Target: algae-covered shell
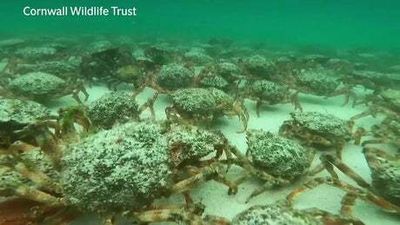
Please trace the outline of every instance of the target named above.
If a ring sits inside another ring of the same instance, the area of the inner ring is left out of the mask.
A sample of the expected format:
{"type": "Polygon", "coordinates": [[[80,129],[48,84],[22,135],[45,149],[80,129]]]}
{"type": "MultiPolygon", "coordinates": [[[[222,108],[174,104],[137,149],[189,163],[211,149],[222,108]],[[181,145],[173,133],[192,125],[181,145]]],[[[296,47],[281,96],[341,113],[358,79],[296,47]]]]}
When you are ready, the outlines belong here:
{"type": "Polygon", "coordinates": [[[300,73],[297,78],[298,85],[303,86],[309,90],[313,93],[319,95],[325,95],[330,94],[335,91],[340,84],[340,83],[334,76],[334,75],[333,71],[327,70],[318,69],[315,69],[311,70],[305,70],[300,73]]]}
{"type": "MultiPolygon", "coordinates": [[[[12,196],[14,193],[15,189],[24,184],[28,182],[27,179],[23,178],[21,175],[10,168],[6,167],[0,167],[0,193],[2,197],[12,196]]],[[[0,162],[2,161],[0,158],[0,162]]]]}
{"type": "Polygon", "coordinates": [[[49,110],[44,106],[38,103],[32,101],[26,100],[0,98],[0,124],[7,124],[8,128],[15,127],[20,129],[25,126],[33,123],[40,119],[48,117],[50,114],[49,110]]]}
{"type": "Polygon", "coordinates": [[[202,158],[207,156],[216,151],[225,144],[224,137],[215,132],[193,126],[174,125],[170,130],[167,135],[168,142],[171,149],[171,157],[175,165],[178,165],[182,163],[187,163],[199,161],[202,158]]]}
{"type": "Polygon", "coordinates": [[[371,170],[372,183],[374,190],[386,199],[399,206],[400,202],[400,161],[391,160],[385,159],[379,157],[375,157],[375,159],[371,162],[367,160],[369,166],[371,170]]]}
{"type": "Polygon", "coordinates": [[[209,88],[208,90],[213,96],[217,104],[218,105],[229,104],[233,104],[234,100],[234,98],[232,96],[221,90],[216,88],[209,88]]]}
{"type": "Polygon", "coordinates": [[[229,80],[241,78],[241,71],[239,67],[235,64],[230,62],[223,62],[218,64],[217,65],[217,70],[218,74],[225,78],[229,80]]]}
{"type": "Polygon", "coordinates": [[[202,87],[208,88],[208,87],[224,89],[225,88],[229,85],[228,81],[227,81],[222,77],[217,75],[215,76],[208,76],[204,78],[200,81],[202,87]]]}
{"type": "Polygon", "coordinates": [[[39,100],[43,100],[47,97],[51,95],[56,95],[64,90],[66,83],[63,79],[51,74],[40,72],[33,72],[19,76],[11,81],[9,84],[10,88],[15,94],[27,97],[32,99],[39,100]]]}
{"type": "Polygon", "coordinates": [[[213,58],[206,54],[204,49],[198,48],[193,48],[184,54],[184,57],[188,60],[198,64],[204,64],[209,63],[213,61],[213,58]]]}
{"type": "Polygon", "coordinates": [[[160,197],[165,189],[171,184],[171,166],[169,155],[167,139],[163,137],[164,130],[160,124],[146,121],[138,123],[132,122],[114,127],[110,130],[105,130],[84,139],[78,143],[68,146],[63,161],[62,185],[66,200],[71,204],[85,210],[97,212],[113,212],[121,210],[135,210],[149,205],[155,198],[160,197]]]}
{"type": "Polygon", "coordinates": [[[233,220],[231,225],[295,225],[323,225],[323,222],[319,220],[311,215],[301,211],[292,209],[285,207],[278,204],[273,204],[271,205],[259,205],[253,206],[237,215],[233,220]]]}
{"type": "Polygon", "coordinates": [[[45,46],[35,47],[30,46],[28,47],[22,48],[17,50],[16,53],[19,56],[28,59],[40,59],[49,58],[53,56],[57,53],[57,49],[53,47],[49,46],[45,46]]]}
{"type": "Polygon", "coordinates": [[[174,64],[168,64],[163,66],[157,76],[156,80],[159,85],[165,88],[172,89],[182,88],[190,86],[192,82],[195,75],[192,71],[185,67],[181,65],[173,63],[174,64]]]}
{"type": "Polygon", "coordinates": [[[268,77],[273,70],[274,70],[274,66],[275,66],[273,62],[268,60],[264,57],[260,55],[253,55],[243,60],[244,66],[249,72],[255,75],[260,76],[268,77]]]}
{"type": "Polygon", "coordinates": [[[340,137],[347,138],[351,137],[351,131],[349,128],[348,123],[344,120],[337,117],[331,114],[326,113],[314,112],[298,112],[294,113],[291,113],[292,120],[296,123],[303,127],[304,129],[308,129],[318,134],[325,135],[332,135],[336,137],[340,137]]]}
{"type": "Polygon", "coordinates": [[[245,93],[252,97],[256,98],[260,98],[260,99],[269,101],[272,104],[274,104],[282,102],[286,97],[289,91],[290,90],[286,87],[271,81],[265,80],[258,80],[256,81],[246,85],[245,88],[245,93]]]}
{"type": "Polygon", "coordinates": [[[215,108],[217,104],[214,97],[211,92],[207,89],[199,88],[185,88],[187,89],[182,89],[175,91],[172,95],[172,99],[175,106],[184,111],[190,113],[202,114],[205,113],[211,113],[215,108]]]}
{"type": "Polygon", "coordinates": [[[256,166],[262,168],[272,175],[292,179],[304,174],[310,166],[312,159],[312,152],[309,150],[304,148],[299,144],[289,139],[281,137],[272,133],[260,130],[250,130],[247,134],[248,152],[256,166]]]}
{"type": "Polygon", "coordinates": [[[59,172],[54,166],[54,164],[50,157],[39,148],[35,148],[24,152],[20,154],[21,159],[27,167],[32,168],[41,172],[45,174],[55,181],[60,179],[59,178],[59,172]]]}
{"type": "Polygon", "coordinates": [[[104,128],[111,128],[115,123],[120,122],[124,122],[130,119],[139,120],[139,107],[131,93],[124,91],[120,92],[114,92],[108,93],[104,95],[95,101],[91,103],[88,107],[88,115],[93,125],[98,126],[104,128]]]}
{"type": "Polygon", "coordinates": [[[37,63],[28,64],[22,63],[23,64],[18,64],[15,69],[17,73],[21,74],[32,73],[30,72],[40,71],[46,73],[52,74],[59,77],[63,79],[67,79],[76,74],[78,74],[79,66],[81,62],[81,58],[79,57],[70,57],[69,59],[65,60],[45,61],[37,63]]]}

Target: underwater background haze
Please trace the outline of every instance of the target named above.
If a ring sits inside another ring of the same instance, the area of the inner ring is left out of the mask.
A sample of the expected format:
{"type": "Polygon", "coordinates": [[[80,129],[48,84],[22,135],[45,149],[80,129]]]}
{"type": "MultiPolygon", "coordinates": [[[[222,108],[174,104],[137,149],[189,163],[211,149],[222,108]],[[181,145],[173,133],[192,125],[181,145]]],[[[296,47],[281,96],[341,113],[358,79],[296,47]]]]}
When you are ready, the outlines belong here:
{"type": "Polygon", "coordinates": [[[362,1],[330,0],[273,0],[269,1],[259,0],[248,1],[238,0],[229,1],[217,0],[110,0],[25,0],[9,1],[0,2],[2,27],[0,31],[2,36],[28,35],[43,35],[108,34],[123,34],[157,38],[182,39],[182,38],[195,39],[219,37],[243,41],[251,41],[282,46],[286,45],[323,46],[327,47],[382,48],[398,49],[400,45],[400,1],[390,0],[366,0],[362,1]],[[138,15],[134,17],[27,17],[22,14],[23,7],[28,5],[34,7],[89,6],[107,6],[116,5],[124,7],[136,6],[138,15]]]}

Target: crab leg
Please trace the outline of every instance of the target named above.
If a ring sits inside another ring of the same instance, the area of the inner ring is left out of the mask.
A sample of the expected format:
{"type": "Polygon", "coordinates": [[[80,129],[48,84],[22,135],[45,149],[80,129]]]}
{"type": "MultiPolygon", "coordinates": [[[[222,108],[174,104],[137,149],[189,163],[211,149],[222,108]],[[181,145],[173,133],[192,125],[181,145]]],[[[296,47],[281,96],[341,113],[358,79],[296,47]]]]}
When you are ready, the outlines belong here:
{"type": "Polygon", "coordinates": [[[377,115],[381,110],[375,107],[370,107],[369,109],[365,111],[350,118],[350,120],[354,121],[355,120],[360,119],[367,116],[371,116],[370,115],[375,118],[377,115]]]}
{"type": "Polygon", "coordinates": [[[236,189],[235,188],[235,186],[232,187],[233,184],[230,182],[220,173],[221,169],[221,164],[217,163],[214,163],[209,166],[200,170],[200,172],[191,177],[181,181],[172,186],[170,190],[171,193],[180,193],[189,191],[192,187],[203,181],[209,180],[210,179],[214,179],[221,182],[225,184],[230,188],[236,189]]]}
{"type": "MultiPolygon", "coordinates": [[[[16,161],[15,165],[0,165],[0,168],[14,169],[18,173],[34,182],[36,184],[40,185],[42,188],[59,193],[61,189],[59,185],[55,183],[45,174],[39,170],[35,168],[35,164],[30,162],[24,162],[26,161],[20,158],[18,153],[20,148],[24,149],[26,145],[20,144],[12,144],[14,145],[10,146],[10,150],[11,154],[16,161]],[[29,169],[27,165],[27,163],[29,165],[29,169]]],[[[36,150],[31,150],[34,151],[36,150]]]]}
{"type": "Polygon", "coordinates": [[[323,170],[327,170],[327,171],[331,176],[334,179],[339,179],[339,178],[337,174],[334,169],[334,166],[326,161],[325,157],[323,153],[320,157],[321,163],[316,166],[307,173],[309,176],[313,176],[323,171],[323,170]]]}
{"type": "Polygon", "coordinates": [[[353,192],[346,192],[346,193],[343,197],[341,201],[341,206],[340,213],[346,217],[351,217],[352,213],[353,210],[352,210],[358,197],[357,198],[357,194],[353,192]]]}
{"type": "Polygon", "coordinates": [[[262,101],[260,97],[256,102],[256,113],[257,117],[260,117],[260,110],[262,103],[262,101]]]}
{"type": "Polygon", "coordinates": [[[326,180],[331,178],[327,178],[317,177],[319,178],[315,178],[305,183],[288,194],[286,198],[289,205],[292,205],[295,199],[301,194],[307,190],[310,190],[318,186],[327,182],[326,180]]]}
{"type": "MultiPolygon", "coordinates": [[[[41,147],[42,151],[46,153],[52,161],[55,167],[58,168],[61,160],[62,152],[60,148],[58,147],[56,139],[56,135],[51,132],[48,127],[43,124],[44,123],[38,123],[40,124],[35,124],[27,127],[15,133],[20,134],[23,136],[25,135],[29,135],[29,132],[34,132],[35,136],[34,138],[37,145],[41,147]]],[[[45,120],[46,124],[50,122],[51,121],[46,121],[45,120]]],[[[56,128],[56,133],[58,132],[56,128]]],[[[60,126],[56,126],[57,128],[60,126]]],[[[56,122],[53,123],[57,124],[56,122]]]]}
{"type": "Polygon", "coordinates": [[[383,151],[376,148],[370,147],[365,147],[363,150],[367,159],[367,161],[372,163],[379,164],[379,161],[378,161],[376,156],[378,156],[388,160],[399,160],[399,158],[393,156],[383,151]]]}
{"type": "Polygon", "coordinates": [[[360,145],[361,141],[361,138],[367,134],[367,131],[363,128],[357,128],[357,129],[353,134],[352,136],[354,140],[354,144],[359,145],[360,145]]]}
{"type": "Polygon", "coordinates": [[[78,104],[82,105],[84,103],[80,100],[79,93],[81,91],[78,90],[76,90],[72,92],[72,97],[78,104]]]}
{"type": "MultiPolygon", "coordinates": [[[[335,186],[347,192],[353,193],[348,195],[353,195],[364,200],[368,202],[370,202],[384,209],[389,212],[398,213],[399,215],[400,211],[400,207],[391,203],[383,198],[376,195],[372,192],[367,190],[368,191],[365,191],[342,182],[332,181],[334,182],[328,182],[329,185],[335,186]]],[[[348,207],[345,206],[343,210],[345,210],[349,207],[351,203],[355,201],[350,199],[354,197],[348,197],[348,199],[342,200],[349,205],[348,207]]]]}
{"type": "Polygon", "coordinates": [[[83,84],[80,90],[85,96],[84,102],[85,100],[86,102],[89,98],[89,94],[84,86],[83,84]]]}
{"type": "Polygon", "coordinates": [[[319,209],[313,208],[312,209],[308,209],[304,210],[305,212],[313,215],[316,217],[322,217],[323,224],[326,225],[333,225],[338,224],[343,225],[341,224],[361,225],[365,225],[363,222],[358,219],[354,218],[352,218],[352,216],[345,217],[347,216],[340,216],[332,215],[329,213],[319,209]]]}
{"type": "Polygon", "coordinates": [[[293,93],[290,97],[290,99],[292,103],[295,107],[295,110],[300,110],[298,111],[303,112],[303,108],[300,103],[298,95],[300,92],[301,91],[297,91],[293,93]]]}
{"type": "Polygon", "coordinates": [[[47,204],[48,206],[53,207],[60,207],[64,205],[63,200],[46,193],[36,189],[25,185],[21,185],[14,190],[14,194],[21,197],[38,202],[47,204]]]}
{"type": "Polygon", "coordinates": [[[340,160],[339,159],[328,154],[326,154],[321,156],[323,163],[329,167],[328,163],[329,164],[331,164],[338,168],[338,169],[351,178],[360,186],[365,188],[370,189],[371,187],[365,180],[352,169],[345,164],[340,160]]]}
{"type": "Polygon", "coordinates": [[[261,194],[270,189],[272,185],[269,183],[265,183],[264,185],[258,188],[251,193],[247,198],[245,202],[246,203],[247,203],[253,198],[261,194]]]}
{"type": "Polygon", "coordinates": [[[225,218],[221,217],[206,215],[203,220],[204,221],[203,224],[206,225],[229,225],[231,224],[230,221],[225,218]]]}
{"type": "Polygon", "coordinates": [[[45,215],[45,217],[43,220],[42,225],[70,225],[72,222],[74,220],[80,216],[81,214],[79,213],[75,210],[71,208],[65,207],[64,207],[55,212],[56,213],[51,213],[51,215],[45,215]]]}
{"type": "Polygon", "coordinates": [[[337,90],[331,94],[330,94],[326,97],[333,97],[341,95],[345,95],[345,100],[342,106],[344,106],[348,104],[350,100],[350,99],[352,96],[354,100],[353,103],[356,102],[357,98],[357,96],[355,92],[350,88],[352,87],[344,87],[338,90],[337,90]]]}
{"type": "MultiPolygon", "coordinates": [[[[48,215],[59,209],[42,205],[37,202],[22,198],[12,198],[10,199],[5,199],[0,202],[0,225],[26,225],[28,224],[33,225],[39,222],[45,222],[40,224],[53,225],[67,225],[67,223],[60,223],[62,222],[53,223],[52,221],[48,222],[48,215]],[[46,217],[45,221],[42,220],[46,217]]],[[[57,216],[59,216],[57,212],[57,216]]]]}
{"type": "Polygon", "coordinates": [[[221,217],[211,216],[205,216],[204,219],[201,216],[204,210],[204,206],[197,204],[195,204],[188,208],[184,207],[171,207],[164,209],[157,209],[140,212],[133,213],[134,218],[142,223],[168,222],[167,221],[187,224],[188,225],[228,225],[231,223],[226,219],[221,217]]]}
{"type": "Polygon", "coordinates": [[[135,88],[137,89],[133,91],[132,96],[134,98],[135,98],[145,89],[146,85],[144,85],[146,84],[142,85],[137,88],[135,88]]]}
{"type": "Polygon", "coordinates": [[[183,222],[190,225],[199,225],[203,224],[201,216],[204,210],[203,205],[195,204],[188,208],[183,206],[179,207],[174,206],[164,209],[157,209],[149,210],[141,212],[134,212],[130,213],[135,220],[141,223],[168,222],[166,221],[173,222],[183,222]]]}
{"type": "Polygon", "coordinates": [[[146,108],[148,108],[150,109],[151,117],[152,120],[155,120],[155,117],[154,104],[158,97],[159,93],[157,92],[149,99],[141,106],[140,106],[138,111],[140,115],[146,108]]]}
{"type": "Polygon", "coordinates": [[[47,175],[38,170],[36,170],[28,169],[25,164],[20,162],[21,163],[17,163],[14,167],[16,172],[17,171],[18,172],[23,176],[29,179],[35,183],[36,184],[40,185],[42,188],[59,193],[61,192],[61,187],[57,184],[52,181],[47,175]]]}
{"type": "Polygon", "coordinates": [[[318,177],[314,179],[307,182],[300,187],[291,192],[286,198],[289,204],[293,204],[294,200],[302,193],[308,189],[309,190],[313,189],[322,184],[327,184],[331,186],[336,187],[350,194],[345,195],[341,202],[342,202],[341,212],[347,215],[351,213],[351,208],[355,201],[354,197],[362,199],[366,201],[374,204],[381,207],[387,211],[396,213],[400,213],[400,207],[391,203],[388,201],[376,195],[370,191],[365,191],[335,179],[318,177]]]}

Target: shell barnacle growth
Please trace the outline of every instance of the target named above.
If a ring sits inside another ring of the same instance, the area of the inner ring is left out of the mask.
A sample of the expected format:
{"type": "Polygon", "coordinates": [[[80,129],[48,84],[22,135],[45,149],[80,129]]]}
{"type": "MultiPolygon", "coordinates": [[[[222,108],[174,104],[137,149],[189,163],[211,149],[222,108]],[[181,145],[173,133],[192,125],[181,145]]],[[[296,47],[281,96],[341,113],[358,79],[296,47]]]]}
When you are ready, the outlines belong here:
{"type": "Polygon", "coordinates": [[[55,99],[64,96],[72,94],[72,97],[79,103],[83,103],[80,99],[79,94],[81,91],[85,96],[85,100],[87,100],[89,96],[81,80],[74,80],[66,81],[54,75],[46,73],[40,72],[33,72],[27,74],[21,75],[10,81],[9,85],[9,89],[17,96],[28,98],[40,102],[44,102],[50,99],[55,99]]]}
{"type": "MultiPolygon", "coordinates": [[[[208,153],[191,154],[195,151],[204,148],[195,145],[182,147],[187,140],[182,137],[189,137],[192,131],[183,129],[174,135],[168,134],[170,130],[168,124],[146,121],[144,122],[132,122],[117,126],[109,130],[104,130],[74,143],[52,146],[56,148],[62,148],[61,165],[58,176],[51,179],[38,168],[27,167],[26,173],[21,173],[21,166],[10,168],[3,161],[1,172],[8,176],[2,176],[5,181],[6,186],[2,187],[2,194],[10,195],[40,203],[39,208],[52,208],[56,214],[48,218],[65,222],[85,212],[92,212],[97,213],[104,218],[104,224],[110,224],[116,214],[123,213],[132,221],[145,222],[170,221],[191,224],[192,220],[200,224],[209,219],[212,224],[220,219],[212,217],[202,218],[203,209],[196,204],[190,204],[185,207],[175,207],[155,210],[150,207],[155,199],[175,193],[187,192],[191,186],[202,180],[211,179],[216,176],[219,181],[223,180],[223,176],[220,172],[220,167],[217,162],[204,165],[187,176],[184,172],[175,169],[181,163],[193,160],[208,153]],[[181,157],[177,159],[172,157],[171,148],[180,148],[181,157]],[[159,218],[160,212],[165,217],[159,218]],[[184,178],[175,181],[179,177],[184,178]],[[22,184],[22,180],[28,180],[22,184]],[[43,186],[44,182],[49,185],[43,186]],[[188,153],[187,157],[183,154],[188,153]]],[[[218,148],[223,148],[224,141],[217,138],[214,144],[200,140],[202,136],[191,137],[190,141],[195,140],[198,145],[205,145],[205,149],[211,150],[214,145],[218,148]]],[[[22,165],[27,165],[27,161],[15,155],[9,155],[14,161],[22,165]]],[[[205,134],[208,138],[212,134],[205,131],[198,131],[191,135],[205,134]]],[[[35,159],[28,165],[36,165],[35,159]]],[[[172,128],[170,132],[178,132],[172,128]]]]}
{"type": "Polygon", "coordinates": [[[262,193],[272,187],[279,187],[285,185],[306,174],[307,174],[314,156],[314,152],[310,149],[306,149],[299,144],[289,139],[261,130],[249,130],[247,133],[247,146],[248,144],[246,155],[243,155],[237,148],[230,148],[231,152],[238,158],[228,160],[227,163],[234,163],[240,166],[246,170],[247,174],[237,179],[236,184],[239,184],[245,180],[249,175],[265,181],[264,185],[256,190],[249,196],[248,200],[253,197],[262,193]]]}
{"type": "Polygon", "coordinates": [[[224,115],[236,115],[243,124],[243,130],[247,129],[248,115],[247,110],[244,105],[242,100],[233,98],[224,92],[214,88],[209,89],[199,88],[188,88],[184,89],[180,89],[176,91],[171,95],[173,104],[166,108],[167,119],[175,119],[193,122],[197,124],[201,122],[206,122],[209,124],[217,118],[224,115]]]}

